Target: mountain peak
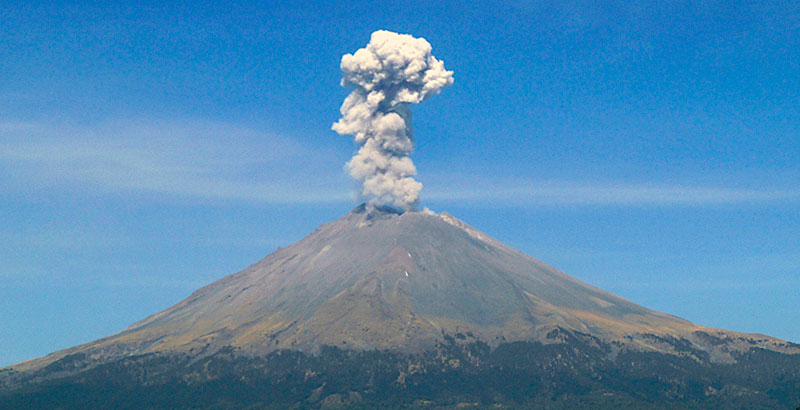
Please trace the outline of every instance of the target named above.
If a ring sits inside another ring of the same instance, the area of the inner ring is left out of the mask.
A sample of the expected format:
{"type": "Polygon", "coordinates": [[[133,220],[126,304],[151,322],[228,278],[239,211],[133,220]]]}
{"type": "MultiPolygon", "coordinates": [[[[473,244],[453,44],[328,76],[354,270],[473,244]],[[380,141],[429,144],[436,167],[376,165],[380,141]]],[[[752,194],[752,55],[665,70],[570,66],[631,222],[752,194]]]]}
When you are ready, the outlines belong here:
{"type": "MultiPolygon", "coordinates": [[[[407,212],[401,209],[394,207],[390,205],[379,205],[368,203],[362,203],[362,204],[353,209],[350,214],[382,215],[400,215],[407,212]]],[[[413,212],[415,211],[408,211],[413,212]]]]}
{"type": "Polygon", "coordinates": [[[655,351],[680,355],[680,348],[670,341],[680,340],[707,352],[714,361],[732,361],[731,353],[755,346],[771,350],[799,350],[777,339],[706,328],[667,314],[655,312],[584,283],[503,244],[445,212],[437,214],[429,210],[403,212],[391,207],[362,204],[337,220],[324,225],[295,244],[280,249],[242,271],[223,278],[200,289],[176,305],[136,323],[118,334],[30,362],[27,366],[41,366],[78,351],[100,358],[159,352],[211,352],[230,347],[256,355],[284,349],[314,352],[325,346],[362,350],[385,349],[414,353],[426,351],[452,335],[464,335],[465,341],[482,342],[492,346],[515,341],[559,342],[557,329],[585,333],[623,349],[655,351]]]}

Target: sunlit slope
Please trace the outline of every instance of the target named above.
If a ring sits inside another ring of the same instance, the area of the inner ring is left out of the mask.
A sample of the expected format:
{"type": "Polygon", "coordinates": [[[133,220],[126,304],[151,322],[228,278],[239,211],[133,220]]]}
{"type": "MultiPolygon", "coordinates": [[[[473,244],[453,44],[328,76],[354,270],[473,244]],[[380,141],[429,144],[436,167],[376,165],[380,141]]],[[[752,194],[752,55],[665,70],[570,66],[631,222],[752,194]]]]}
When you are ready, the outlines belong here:
{"type": "Polygon", "coordinates": [[[15,366],[18,370],[47,364],[70,353],[83,352],[99,359],[153,352],[211,353],[229,345],[246,354],[264,354],[281,348],[314,353],[327,344],[349,349],[388,349],[411,353],[427,350],[448,337],[466,342],[481,341],[493,346],[506,342],[523,340],[559,343],[559,328],[591,335],[618,348],[681,354],[686,343],[709,354],[713,361],[732,361],[731,352],[757,347],[786,352],[798,352],[796,347],[775,338],[707,328],[667,314],[656,312],[584,283],[491,238],[445,213],[419,212],[401,213],[362,205],[336,221],[324,225],[299,242],[279,250],[246,269],[203,287],[175,306],[140,321],[119,334],[15,366]]]}

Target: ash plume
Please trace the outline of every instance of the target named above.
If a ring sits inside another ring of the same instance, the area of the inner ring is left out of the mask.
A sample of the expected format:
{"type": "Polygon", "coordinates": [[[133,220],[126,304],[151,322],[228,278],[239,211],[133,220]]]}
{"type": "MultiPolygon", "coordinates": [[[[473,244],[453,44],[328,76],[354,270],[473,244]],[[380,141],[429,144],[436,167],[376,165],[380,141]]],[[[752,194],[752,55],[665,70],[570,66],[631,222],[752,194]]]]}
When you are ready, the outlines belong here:
{"type": "Polygon", "coordinates": [[[362,181],[361,196],[371,203],[391,205],[404,210],[414,210],[417,205],[422,184],[414,179],[417,170],[409,156],[414,147],[411,114],[408,104],[420,102],[431,96],[439,93],[441,89],[453,83],[452,72],[445,70],[443,62],[431,55],[431,46],[425,39],[383,30],[372,33],[369,44],[353,53],[343,55],[341,63],[343,74],[341,86],[355,88],[344,101],[340,109],[342,116],[331,128],[341,135],[352,135],[361,148],[346,165],[352,177],[362,181]]]}

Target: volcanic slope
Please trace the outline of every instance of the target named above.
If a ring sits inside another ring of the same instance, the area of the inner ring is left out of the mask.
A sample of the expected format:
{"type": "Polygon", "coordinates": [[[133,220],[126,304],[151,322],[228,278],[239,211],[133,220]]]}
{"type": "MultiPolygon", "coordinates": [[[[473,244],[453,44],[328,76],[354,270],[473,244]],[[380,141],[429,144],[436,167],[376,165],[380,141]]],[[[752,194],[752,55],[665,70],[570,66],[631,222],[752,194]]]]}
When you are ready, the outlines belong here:
{"type": "Polygon", "coordinates": [[[455,336],[464,343],[481,342],[493,346],[516,341],[558,343],[562,329],[590,335],[617,349],[678,355],[694,351],[705,351],[712,362],[732,363],[737,355],[754,347],[781,353],[800,353],[798,346],[768,336],[733,332],[703,327],[671,315],[656,312],[579,281],[493,239],[448,214],[425,211],[399,213],[390,209],[362,205],[335,221],[324,225],[297,243],[277,251],[248,268],[203,287],[178,304],[134,324],[118,334],[13,366],[14,371],[35,370],[77,352],[97,362],[146,353],[211,354],[229,346],[247,355],[263,355],[283,348],[313,354],[325,345],[354,350],[381,349],[413,354],[428,350],[444,340],[455,336]]]}

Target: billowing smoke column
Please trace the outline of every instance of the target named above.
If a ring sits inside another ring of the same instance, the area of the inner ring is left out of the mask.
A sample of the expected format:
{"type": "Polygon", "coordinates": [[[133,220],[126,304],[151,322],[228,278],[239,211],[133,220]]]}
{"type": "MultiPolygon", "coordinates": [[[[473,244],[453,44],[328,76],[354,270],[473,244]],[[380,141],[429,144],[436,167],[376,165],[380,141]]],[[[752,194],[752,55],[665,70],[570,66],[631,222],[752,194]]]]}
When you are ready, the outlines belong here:
{"type": "Polygon", "coordinates": [[[347,164],[351,175],[362,182],[362,197],[375,204],[389,204],[404,210],[416,209],[422,184],[415,180],[416,169],[409,155],[414,146],[412,131],[411,114],[407,104],[420,102],[433,95],[438,94],[441,89],[453,83],[452,72],[445,70],[443,63],[431,55],[431,45],[423,38],[381,30],[373,33],[366,47],[342,56],[341,67],[343,72],[342,87],[356,87],[343,102],[341,109],[342,118],[332,125],[332,129],[342,135],[353,135],[356,143],[361,145],[358,152],[347,164]]]}

